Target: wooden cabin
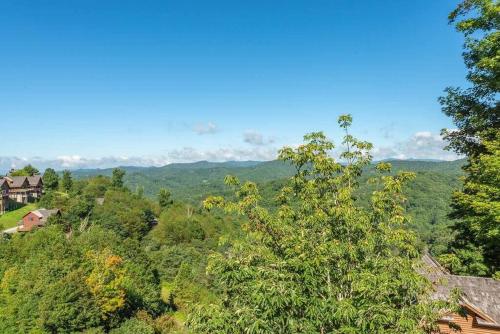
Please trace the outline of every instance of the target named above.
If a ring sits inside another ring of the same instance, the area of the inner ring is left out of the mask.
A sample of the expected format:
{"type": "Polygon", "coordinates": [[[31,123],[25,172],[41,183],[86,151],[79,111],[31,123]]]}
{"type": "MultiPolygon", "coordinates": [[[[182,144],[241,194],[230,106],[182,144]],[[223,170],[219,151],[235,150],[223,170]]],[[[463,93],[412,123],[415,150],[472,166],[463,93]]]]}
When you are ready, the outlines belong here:
{"type": "Polygon", "coordinates": [[[26,204],[38,200],[41,196],[43,192],[43,183],[41,175],[35,175],[33,176],[7,176],[0,179],[8,183],[8,197],[13,201],[26,204]]]}
{"type": "Polygon", "coordinates": [[[49,217],[56,215],[60,215],[60,210],[58,209],[47,210],[42,208],[37,210],[31,211],[24,216],[18,227],[18,232],[28,232],[35,228],[44,226],[47,222],[49,217]]]}
{"type": "Polygon", "coordinates": [[[8,182],[9,186],[9,198],[14,201],[20,203],[28,203],[29,195],[29,182],[26,176],[19,176],[11,177],[13,176],[8,176],[4,178],[8,182]]]}
{"type": "Polygon", "coordinates": [[[423,260],[427,267],[425,274],[433,284],[435,288],[434,298],[444,300],[448,299],[454,289],[458,289],[461,294],[460,303],[464,314],[449,314],[442,318],[439,322],[440,333],[447,334],[500,334],[500,281],[489,278],[469,276],[452,275],[430,256],[425,254],[423,260]],[[460,326],[460,330],[455,330],[450,327],[450,323],[460,326]]]}

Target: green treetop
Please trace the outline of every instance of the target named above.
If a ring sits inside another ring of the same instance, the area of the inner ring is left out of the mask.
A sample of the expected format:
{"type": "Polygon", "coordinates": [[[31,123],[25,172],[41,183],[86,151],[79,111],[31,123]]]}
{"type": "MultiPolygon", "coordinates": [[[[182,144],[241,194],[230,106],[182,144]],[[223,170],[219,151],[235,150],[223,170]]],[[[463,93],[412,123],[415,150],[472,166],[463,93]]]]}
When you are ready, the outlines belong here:
{"type": "Polygon", "coordinates": [[[59,177],[55,170],[51,168],[47,168],[44,173],[43,176],[43,183],[45,188],[49,190],[54,190],[58,188],[59,182],[59,177]]]}
{"type": "Polygon", "coordinates": [[[158,202],[161,208],[163,209],[167,207],[174,202],[172,200],[171,198],[171,194],[169,190],[165,188],[161,188],[158,194],[158,202]]]}
{"type": "Polygon", "coordinates": [[[468,70],[467,78],[472,87],[465,89],[450,86],[446,90],[447,95],[440,98],[443,112],[452,118],[458,129],[451,131],[444,131],[445,137],[449,141],[450,147],[459,153],[465,154],[469,157],[473,157],[486,151],[482,140],[498,140],[498,130],[500,126],[498,96],[500,88],[500,63],[498,55],[500,51],[500,2],[495,0],[465,0],[449,16],[450,23],[454,23],[457,30],[465,35],[464,54],[464,60],[468,70]]]}
{"type": "Polygon", "coordinates": [[[11,172],[10,175],[13,176],[31,176],[39,174],[39,170],[29,164],[30,165],[27,165],[21,169],[16,170],[11,172]]]}
{"type": "Polygon", "coordinates": [[[68,192],[72,189],[73,185],[73,181],[72,179],[71,172],[68,170],[64,170],[63,173],[61,183],[62,188],[67,192],[68,192]]]}
{"type": "Polygon", "coordinates": [[[114,187],[119,188],[123,187],[124,183],[123,178],[124,177],[126,172],[123,170],[119,168],[115,168],[112,172],[112,176],[111,185],[114,187]]]}
{"type": "Polygon", "coordinates": [[[466,89],[448,88],[446,96],[440,99],[445,114],[451,117],[458,129],[451,131],[444,131],[445,137],[449,142],[449,148],[467,156],[468,162],[464,169],[466,173],[463,189],[454,193],[451,217],[457,221],[453,228],[457,233],[450,247],[450,253],[441,257],[442,263],[456,273],[462,274],[485,275],[500,275],[500,128],[498,95],[500,91],[500,12],[500,2],[493,0],[465,0],[450,15],[450,22],[455,24],[458,31],[465,35],[464,56],[465,63],[469,71],[466,77],[472,86],[466,89]]]}
{"type": "MultiPolygon", "coordinates": [[[[245,215],[249,221],[244,227],[246,234],[242,239],[228,241],[227,252],[212,255],[207,269],[221,295],[218,303],[198,308],[190,317],[188,324],[196,333],[430,333],[446,304],[429,299],[429,283],[415,271],[421,257],[416,247],[416,236],[406,228],[407,219],[403,207],[402,186],[414,175],[403,172],[394,176],[380,175],[371,181],[377,186],[371,197],[371,205],[366,209],[357,203],[353,195],[363,168],[371,161],[371,144],[354,139],[347,131],[351,123],[351,116],[340,117],[339,124],[346,131],[343,143],[347,150],[340,156],[345,165],[338,162],[329,155],[334,146],[321,132],[306,135],[304,144],[295,149],[287,147],[280,151],[279,159],[291,163],[296,170],[276,199],[279,207],[271,212],[260,205],[261,197],[255,184],[249,181],[241,185],[235,177],[226,177],[226,183],[236,189],[237,202],[227,201],[221,197],[211,197],[204,202],[207,209],[218,207],[245,215]]],[[[382,175],[390,170],[390,164],[381,164],[377,168],[382,175]]]]}

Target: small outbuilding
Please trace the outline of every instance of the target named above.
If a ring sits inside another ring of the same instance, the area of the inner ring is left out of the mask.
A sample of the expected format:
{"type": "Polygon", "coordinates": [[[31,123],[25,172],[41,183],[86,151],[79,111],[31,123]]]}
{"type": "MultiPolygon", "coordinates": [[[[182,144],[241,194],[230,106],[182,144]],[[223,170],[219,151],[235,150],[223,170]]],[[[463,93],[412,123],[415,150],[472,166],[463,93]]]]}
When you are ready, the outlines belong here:
{"type": "Polygon", "coordinates": [[[48,218],[54,215],[60,215],[60,209],[53,209],[49,210],[42,208],[35,210],[31,211],[25,215],[19,223],[18,232],[26,232],[30,231],[34,228],[40,227],[44,226],[47,222],[48,218]]]}

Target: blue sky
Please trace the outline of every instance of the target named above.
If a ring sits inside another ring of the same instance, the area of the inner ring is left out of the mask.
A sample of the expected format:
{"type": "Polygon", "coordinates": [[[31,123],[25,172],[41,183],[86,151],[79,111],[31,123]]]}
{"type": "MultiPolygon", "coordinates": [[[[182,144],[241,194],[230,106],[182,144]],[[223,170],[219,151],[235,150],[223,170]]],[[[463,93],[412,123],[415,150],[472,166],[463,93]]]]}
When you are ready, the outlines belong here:
{"type": "Polygon", "coordinates": [[[25,161],[58,161],[66,167],[99,166],[118,164],[161,164],[176,161],[269,159],[280,146],[298,144],[305,132],[323,130],[334,139],[338,139],[337,115],[350,112],[354,118],[353,134],[375,143],[376,157],[429,158],[450,159],[454,156],[441,150],[443,144],[438,135],[440,129],[453,125],[441,112],[437,99],[447,85],[464,85],[465,70],[461,56],[462,37],[447,22],[447,16],[458,1],[436,0],[403,1],[397,0],[260,1],[123,1],[18,1],[0,1],[0,116],[12,123],[1,128],[1,137],[10,139],[0,144],[0,167],[25,161]]]}

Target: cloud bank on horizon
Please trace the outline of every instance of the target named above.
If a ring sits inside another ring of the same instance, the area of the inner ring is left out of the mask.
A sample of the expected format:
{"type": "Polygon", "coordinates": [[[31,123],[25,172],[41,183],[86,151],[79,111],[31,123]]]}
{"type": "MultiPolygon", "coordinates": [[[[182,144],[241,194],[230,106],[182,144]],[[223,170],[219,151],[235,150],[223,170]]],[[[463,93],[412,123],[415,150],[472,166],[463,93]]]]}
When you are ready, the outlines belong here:
{"type": "MultiPolygon", "coordinates": [[[[244,141],[252,146],[248,148],[235,148],[229,147],[210,150],[203,150],[191,147],[185,147],[170,151],[163,155],[152,156],[110,156],[95,158],[88,158],[77,155],[64,155],[50,159],[39,157],[26,158],[22,157],[0,156],[0,173],[4,173],[13,168],[20,168],[30,163],[41,170],[49,167],[58,170],[69,169],[102,168],[109,168],[121,166],[134,166],[145,167],[154,166],[158,167],[173,163],[183,163],[200,161],[204,160],[216,162],[231,161],[244,161],[248,160],[265,161],[276,159],[279,148],[275,147],[273,138],[266,138],[261,134],[253,130],[244,133],[244,141]]],[[[451,161],[462,158],[453,152],[445,150],[446,143],[440,135],[427,131],[416,133],[406,140],[397,142],[390,146],[375,146],[372,152],[374,160],[393,159],[431,159],[451,161]]]]}

